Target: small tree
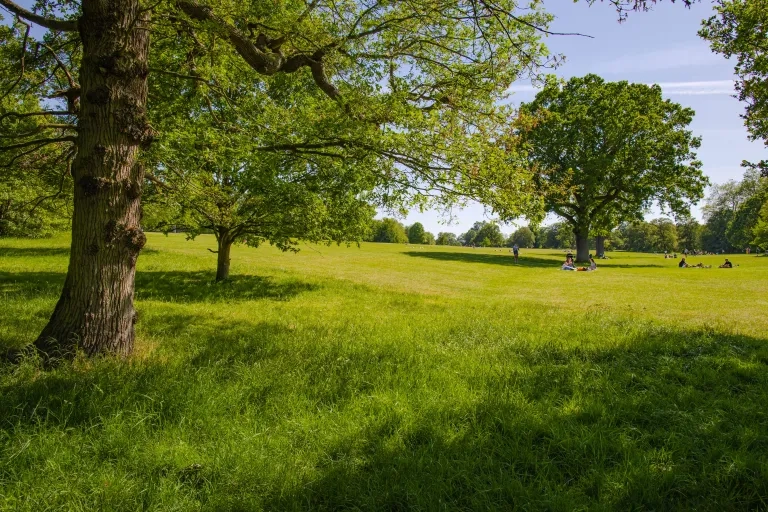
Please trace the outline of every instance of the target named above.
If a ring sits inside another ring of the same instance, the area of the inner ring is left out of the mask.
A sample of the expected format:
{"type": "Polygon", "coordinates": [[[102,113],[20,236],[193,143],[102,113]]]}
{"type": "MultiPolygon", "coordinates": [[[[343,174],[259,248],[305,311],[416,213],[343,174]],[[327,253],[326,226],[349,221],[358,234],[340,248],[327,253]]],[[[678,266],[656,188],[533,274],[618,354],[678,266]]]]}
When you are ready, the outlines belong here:
{"type": "Polygon", "coordinates": [[[436,239],[436,245],[454,246],[458,246],[462,244],[461,243],[456,235],[456,234],[448,232],[440,232],[436,239]]]}
{"type": "Polygon", "coordinates": [[[408,238],[406,234],[406,230],[403,224],[392,218],[385,218],[378,222],[373,237],[373,242],[386,243],[404,243],[408,242],[408,238]]]}
{"type": "Polygon", "coordinates": [[[422,223],[416,222],[408,228],[407,233],[408,238],[408,242],[412,244],[420,244],[424,243],[425,231],[422,223]]]}
{"type": "Polygon", "coordinates": [[[765,187],[744,201],[734,213],[725,233],[729,243],[734,247],[738,249],[743,249],[750,245],[754,237],[753,230],[758,221],[760,210],[768,198],[768,186],[765,187]]]}
{"type": "Polygon", "coordinates": [[[753,229],[753,238],[752,243],[764,250],[768,251],[768,200],[766,200],[761,209],[759,215],[758,220],[753,229]]]}
{"type": "Polygon", "coordinates": [[[702,238],[702,227],[696,219],[688,218],[677,222],[678,248],[681,252],[687,249],[690,251],[702,249],[701,236],[702,238]]]}
{"type": "Polygon", "coordinates": [[[671,220],[662,218],[660,219],[655,219],[649,223],[653,228],[653,235],[651,243],[651,248],[656,251],[661,252],[665,251],[670,252],[677,250],[678,242],[676,226],[671,220]]]}
{"type": "Polygon", "coordinates": [[[470,230],[461,236],[465,245],[470,245],[486,247],[502,247],[504,244],[504,237],[496,223],[482,221],[484,222],[476,222],[470,230]]]}
{"type": "Polygon", "coordinates": [[[507,244],[509,246],[517,245],[522,248],[530,248],[534,247],[535,241],[535,237],[533,231],[528,227],[523,226],[517,229],[510,237],[507,244]]]}

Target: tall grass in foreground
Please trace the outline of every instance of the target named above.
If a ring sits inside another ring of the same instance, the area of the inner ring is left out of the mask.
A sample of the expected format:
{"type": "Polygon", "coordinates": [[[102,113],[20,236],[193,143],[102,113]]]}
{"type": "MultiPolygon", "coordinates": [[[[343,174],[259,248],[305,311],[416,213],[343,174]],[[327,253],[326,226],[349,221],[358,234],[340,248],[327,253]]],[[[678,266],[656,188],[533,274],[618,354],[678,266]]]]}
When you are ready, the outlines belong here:
{"type": "MultiPolygon", "coordinates": [[[[648,256],[622,255],[591,276],[556,271],[557,253],[528,254],[529,261],[513,267],[503,252],[381,246],[321,249],[292,257],[268,249],[236,251],[231,282],[216,286],[204,242],[189,245],[179,238],[150,237],[151,252],[142,257],[137,287],[140,326],[137,356],[130,361],[78,360],[46,372],[32,359],[18,366],[0,366],[0,510],[312,510],[487,509],[576,510],[680,509],[739,510],[768,508],[768,354],[762,291],[768,289],[768,258],[743,260],[733,273],[676,270],[648,256]]],[[[0,242],[0,344],[14,347],[33,339],[56,300],[66,263],[65,239],[52,242],[0,242]]]]}

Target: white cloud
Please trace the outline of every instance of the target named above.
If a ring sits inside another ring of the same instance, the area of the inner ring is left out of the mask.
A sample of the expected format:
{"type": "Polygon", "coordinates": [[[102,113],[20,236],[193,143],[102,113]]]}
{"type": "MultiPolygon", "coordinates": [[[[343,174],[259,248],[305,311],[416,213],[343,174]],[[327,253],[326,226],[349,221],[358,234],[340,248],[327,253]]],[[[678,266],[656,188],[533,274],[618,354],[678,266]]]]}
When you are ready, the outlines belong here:
{"type": "Polygon", "coordinates": [[[662,89],[665,94],[672,95],[729,95],[734,94],[734,82],[731,80],[716,80],[713,81],[677,82],[662,82],[658,84],[662,89]]]}
{"type": "Polygon", "coordinates": [[[669,48],[643,53],[627,54],[619,58],[608,61],[595,63],[594,71],[600,74],[620,74],[677,69],[687,67],[699,67],[716,65],[722,63],[722,58],[715,54],[703,43],[696,43],[669,48]]]}
{"type": "Polygon", "coordinates": [[[512,84],[507,91],[512,93],[533,92],[537,92],[541,89],[528,84],[512,84]]]}
{"type": "MultiPolygon", "coordinates": [[[[734,94],[734,80],[713,80],[711,81],[669,82],[660,82],[656,84],[661,87],[664,94],[671,95],[729,95],[734,94]]],[[[510,93],[517,93],[536,92],[541,89],[528,84],[513,84],[508,90],[510,93]]],[[[648,85],[653,85],[653,83],[648,83],[648,85]]]]}

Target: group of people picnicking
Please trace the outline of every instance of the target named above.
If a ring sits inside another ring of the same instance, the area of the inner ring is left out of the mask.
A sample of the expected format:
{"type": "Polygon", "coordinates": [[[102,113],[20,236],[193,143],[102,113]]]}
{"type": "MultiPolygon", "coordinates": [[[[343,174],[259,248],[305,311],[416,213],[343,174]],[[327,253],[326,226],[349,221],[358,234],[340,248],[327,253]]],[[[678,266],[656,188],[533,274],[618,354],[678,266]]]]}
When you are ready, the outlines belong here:
{"type": "Polygon", "coordinates": [[[566,259],[561,268],[562,270],[571,271],[593,271],[597,270],[597,266],[595,261],[592,255],[589,256],[590,265],[587,267],[576,267],[575,264],[572,253],[567,253],[566,259]]]}
{"type": "MultiPolygon", "coordinates": [[[[696,265],[687,263],[686,257],[682,257],[678,265],[679,268],[711,268],[711,265],[705,265],[700,262],[696,265]]],[[[724,263],[718,266],[718,268],[734,268],[732,263],[727,257],[724,263]]]]}
{"type": "MultiPolygon", "coordinates": [[[[561,270],[570,271],[594,271],[598,269],[594,258],[590,253],[589,258],[590,266],[576,267],[573,255],[570,251],[567,253],[565,262],[561,265],[561,270]]],[[[705,265],[700,262],[697,264],[691,264],[687,263],[688,250],[686,250],[678,265],[679,268],[711,268],[711,265],[705,265]]],[[[516,243],[510,251],[513,252],[515,263],[519,258],[519,247],[516,243]]],[[[718,266],[718,268],[733,268],[733,264],[727,257],[724,263],[718,266]]],[[[669,255],[665,252],[664,259],[672,258],[677,259],[677,254],[669,255]]],[[[603,255],[604,260],[608,258],[603,255]]]]}

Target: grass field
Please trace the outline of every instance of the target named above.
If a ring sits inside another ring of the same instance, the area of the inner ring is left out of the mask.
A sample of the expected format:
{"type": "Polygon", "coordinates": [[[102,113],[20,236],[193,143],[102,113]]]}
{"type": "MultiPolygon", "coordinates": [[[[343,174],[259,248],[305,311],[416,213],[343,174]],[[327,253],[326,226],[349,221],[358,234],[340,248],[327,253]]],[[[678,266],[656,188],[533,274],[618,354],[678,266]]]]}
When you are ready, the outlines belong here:
{"type": "MultiPolygon", "coordinates": [[[[33,361],[0,367],[0,510],[477,510],[518,508],[525,510],[752,510],[768,508],[768,258],[734,255],[735,269],[677,269],[677,261],[654,255],[612,253],[595,273],[560,272],[561,251],[524,250],[520,265],[504,250],[364,244],[361,248],[305,246],[297,256],[272,249],[234,248],[231,282],[214,285],[213,239],[149,234],[148,248],[139,259],[136,296],[139,315],[136,356],[129,361],[79,360],[45,372],[33,361]]],[[[65,276],[68,238],[36,241],[0,240],[0,349],[32,342],[50,315],[65,276]]],[[[717,266],[722,257],[690,258],[717,266]]]]}

